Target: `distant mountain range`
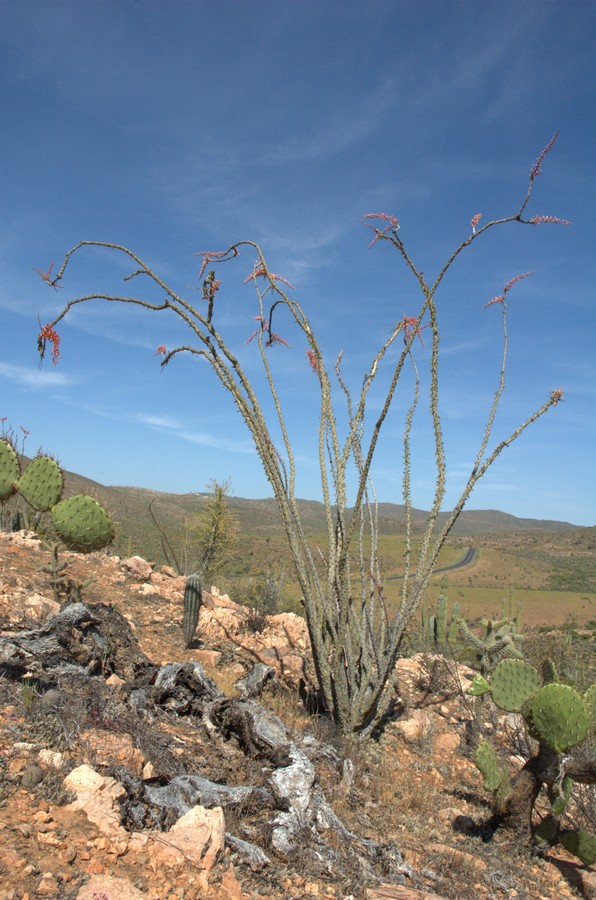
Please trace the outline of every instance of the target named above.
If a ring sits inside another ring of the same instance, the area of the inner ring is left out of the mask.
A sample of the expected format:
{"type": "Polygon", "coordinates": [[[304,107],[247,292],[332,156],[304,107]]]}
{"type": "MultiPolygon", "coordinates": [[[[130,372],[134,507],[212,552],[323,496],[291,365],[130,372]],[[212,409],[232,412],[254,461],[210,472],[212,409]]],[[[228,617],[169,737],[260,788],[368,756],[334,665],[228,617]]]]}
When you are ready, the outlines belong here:
{"type": "MultiPolygon", "coordinates": [[[[106,486],[71,472],[65,472],[66,493],[89,493],[103,503],[119,526],[120,538],[117,545],[125,539],[130,548],[142,547],[149,555],[159,555],[160,537],[149,512],[150,503],[156,519],[170,536],[180,532],[183,527],[185,518],[203,508],[209,495],[205,493],[175,494],[128,486],[106,486]]],[[[511,534],[517,532],[565,532],[579,527],[566,522],[515,517],[497,510],[463,510],[452,533],[462,535],[511,534]]],[[[228,503],[238,519],[241,534],[263,538],[280,532],[279,517],[274,499],[246,499],[231,496],[228,503]]],[[[404,522],[404,506],[380,502],[378,510],[380,532],[384,534],[401,533],[404,522]]],[[[324,506],[318,501],[299,500],[299,505],[306,530],[314,534],[325,532],[324,506]]],[[[423,526],[427,513],[416,509],[413,513],[414,526],[417,530],[423,526]]],[[[439,525],[444,522],[448,512],[439,515],[439,525]]],[[[126,548],[118,547],[120,553],[126,548]]]]}

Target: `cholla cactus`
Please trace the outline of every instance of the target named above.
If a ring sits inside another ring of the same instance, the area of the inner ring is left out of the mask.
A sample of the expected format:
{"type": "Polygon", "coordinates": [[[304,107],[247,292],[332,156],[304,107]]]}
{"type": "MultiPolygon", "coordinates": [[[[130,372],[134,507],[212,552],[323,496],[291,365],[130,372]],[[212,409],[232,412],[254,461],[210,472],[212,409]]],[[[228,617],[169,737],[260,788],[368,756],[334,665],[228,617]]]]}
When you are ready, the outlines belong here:
{"type": "Polygon", "coordinates": [[[511,657],[522,659],[522,652],[517,645],[523,641],[525,637],[517,632],[515,623],[511,619],[507,618],[499,621],[487,620],[482,620],[482,624],[485,629],[485,634],[481,636],[475,634],[462,618],[459,623],[460,636],[474,651],[474,664],[483,676],[490,674],[501,660],[511,657]]]}
{"type": "Polygon", "coordinates": [[[39,456],[28,465],[22,473],[18,455],[8,440],[0,440],[0,502],[4,502],[15,494],[21,495],[28,505],[39,512],[49,512],[56,530],[64,544],[70,549],[82,552],[90,552],[104,548],[113,540],[114,534],[113,524],[106,510],[94,499],[85,495],[76,495],[60,501],[64,488],[64,477],[58,463],[49,456],[39,456]]]}
{"type": "Polygon", "coordinates": [[[481,741],[475,754],[475,763],[483,775],[485,788],[493,794],[496,811],[518,828],[525,830],[536,845],[561,843],[588,866],[596,862],[596,836],[584,831],[570,831],[562,828],[559,818],[565,811],[573,791],[574,772],[565,753],[582,742],[594,728],[594,702],[596,698],[596,685],[592,685],[583,697],[571,687],[553,680],[557,676],[553,665],[545,664],[543,669],[548,681],[543,685],[539,672],[533,667],[519,659],[505,659],[497,665],[489,682],[481,673],[474,678],[468,692],[477,698],[490,694],[494,703],[504,711],[521,713],[529,733],[538,743],[538,751],[526,763],[520,773],[511,780],[506,768],[499,764],[495,751],[487,741],[481,741]],[[535,804],[542,787],[546,787],[552,811],[535,830],[532,825],[532,816],[535,804]]]}
{"type": "Polygon", "coordinates": [[[442,591],[437,602],[436,612],[430,614],[423,608],[421,614],[421,628],[423,637],[432,643],[444,647],[448,645],[452,646],[457,642],[460,617],[460,608],[457,602],[453,603],[450,617],[447,613],[447,603],[445,595],[442,591]]]}

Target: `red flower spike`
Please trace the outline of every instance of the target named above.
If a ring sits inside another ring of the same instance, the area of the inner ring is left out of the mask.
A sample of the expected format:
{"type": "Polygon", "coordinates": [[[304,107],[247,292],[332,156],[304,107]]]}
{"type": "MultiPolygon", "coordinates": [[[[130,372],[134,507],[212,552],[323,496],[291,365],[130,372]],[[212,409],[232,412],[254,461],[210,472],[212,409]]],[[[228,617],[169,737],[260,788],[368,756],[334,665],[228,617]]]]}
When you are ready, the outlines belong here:
{"type": "Polygon", "coordinates": [[[51,262],[47,271],[36,268],[34,270],[42,279],[45,283],[52,287],[56,290],[64,286],[57,284],[57,279],[52,277],[52,271],[54,263],[51,262]]]}
{"type": "Polygon", "coordinates": [[[564,225],[569,225],[572,223],[570,221],[555,216],[538,214],[533,216],[532,218],[528,220],[531,224],[541,224],[548,223],[564,225]]]}
{"type": "MultiPolygon", "coordinates": [[[[255,281],[257,277],[267,277],[267,274],[263,266],[256,264],[253,272],[244,279],[243,284],[247,283],[251,280],[255,281]]],[[[286,285],[292,289],[295,287],[284,277],[275,273],[269,273],[269,277],[274,283],[278,281],[286,285]]]]}
{"type": "Polygon", "coordinates": [[[551,151],[559,135],[559,131],[557,130],[549,142],[537,158],[530,171],[530,179],[533,180],[542,170],[542,163],[547,154],[551,151]]]}
{"type": "Polygon", "coordinates": [[[478,213],[470,220],[470,225],[474,234],[476,233],[476,227],[481,219],[483,214],[482,213],[478,213]]]}
{"type": "Polygon", "coordinates": [[[404,343],[407,343],[414,332],[418,336],[421,343],[424,346],[421,332],[423,328],[428,326],[420,326],[416,317],[408,317],[404,315],[401,321],[404,333],[404,343]]]}
{"type": "Polygon", "coordinates": [[[533,272],[527,272],[517,276],[512,279],[505,285],[503,289],[503,293],[505,294],[517,283],[523,279],[527,278],[533,274],[533,272]]]}
{"type": "Polygon", "coordinates": [[[234,247],[225,251],[203,251],[193,254],[204,258],[198,275],[199,281],[202,277],[202,276],[210,262],[227,261],[239,255],[239,251],[238,248],[234,247]]]}
{"type": "Polygon", "coordinates": [[[306,354],[310,367],[318,376],[319,372],[319,365],[315,354],[312,349],[308,349],[306,354]]]}
{"type": "Polygon", "coordinates": [[[368,249],[370,249],[376,242],[378,240],[389,232],[399,230],[400,226],[397,218],[389,214],[383,213],[379,213],[375,214],[366,214],[362,216],[362,219],[378,219],[389,224],[383,229],[371,225],[364,221],[361,223],[375,232],[375,236],[369,245],[368,249]]]}
{"type": "Polygon", "coordinates": [[[517,283],[533,274],[532,272],[526,272],[513,278],[504,286],[502,295],[499,295],[491,299],[488,303],[484,304],[483,308],[486,308],[497,303],[504,303],[506,293],[517,283]]]}
{"type": "Polygon", "coordinates": [[[557,405],[560,401],[564,399],[564,394],[563,389],[559,387],[551,392],[550,398],[553,403],[553,405],[557,405]]]}
{"type": "Polygon", "coordinates": [[[60,337],[56,331],[48,324],[41,329],[38,338],[38,348],[43,358],[45,351],[46,342],[49,341],[52,343],[52,361],[55,366],[60,358],[60,337]]]}
{"type": "Polygon", "coordinates": [[[248,344],[260,333],[266,333],[268,337],[265,343],[266,347],[272,346],[275,343],[283,344],[289,348],[290,344],[283,338],[269,330],[269,322],[263,317],[258,315],[253,318],[260,323],[260,327],[252,333],[245,343],[248,344]]]}
{"type": "Polygon", "coordinates": [[[165,357],[165,356],[167,352],[165,345],[159,345],[156,350],[154,354],[155,355],[160,355],[165,357]]]}

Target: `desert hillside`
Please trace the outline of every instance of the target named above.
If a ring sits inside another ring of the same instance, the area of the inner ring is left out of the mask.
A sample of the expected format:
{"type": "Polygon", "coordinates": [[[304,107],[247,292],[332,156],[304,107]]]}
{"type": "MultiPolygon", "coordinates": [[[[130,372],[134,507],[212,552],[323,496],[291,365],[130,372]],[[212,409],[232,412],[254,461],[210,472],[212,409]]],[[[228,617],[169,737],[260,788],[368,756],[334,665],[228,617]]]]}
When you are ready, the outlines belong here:
{"type": "MultiPolygon", "coordinates": [[[[304,621],[292,613],[256,619],[249,609],[216,591],[204,594],[196,637],[186,649],[181,630],[184,579],[168,568],[134,557],[61,553],[65,576],[59,581],[51,555],[31,534],[0,534],[0,750],[2,757],[0,879],[2,900],[54,897],[63,900],[125,900],[129,898],[345,898],[435,900],[442,898],[567,898],[592,895],[595,874],[559,846],[534,857],[507,832],[495,830],[481,777],[466,746],[472,700],[463,692],[474,672],[436,654],[418,654],[399,662],[394,716],[382,735],[364,747],[340,737],[316,708],[308,636],[304,621]]],[[[594,814],[593,797],[583,788],[573,814],[584,823],[594,814]]],[[[506,744],[508,721],[493,715],[485,725],[506,744]]],[[[524,758],[510,745],[506,763],[514,773],[524,758]]]]}

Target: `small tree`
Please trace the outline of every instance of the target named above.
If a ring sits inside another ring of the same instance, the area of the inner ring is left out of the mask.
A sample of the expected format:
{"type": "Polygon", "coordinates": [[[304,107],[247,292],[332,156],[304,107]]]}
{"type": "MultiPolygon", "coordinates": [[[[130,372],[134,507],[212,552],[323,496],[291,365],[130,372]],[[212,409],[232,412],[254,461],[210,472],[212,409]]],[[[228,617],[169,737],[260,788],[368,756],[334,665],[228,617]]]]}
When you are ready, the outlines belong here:
{"type": "Polygon", "coordinates": [[[230,512],[228,500],[231,483],[227,480],[221,483],[213,479],[208,486],[211,492],[204,510],[189,517],[186,526],[189,554],[198,561],[192,566],[206,585],[210,583],[214,577],[229,560],[237,542],[238,526],[235,516],[230,512]]]}
{"type": "Polygon", "coordinates": [[[512,278],[486,306],[497,306],[502,316],[502,360],[494,399],[487,415],[483,436],[458,502],[439,529],[437,520],[446,491],[446,469],[439,401],[440,332],[436,299],[437,289],[459,255],[493,228],[513,224],[569,223],[550,215],[525,216],[535,180],[556,140],[556,134],[531,166],[526,194],[518,210],[511,215],[480,226],[481,214],[472,216],[469,235],[459,243],[432,282],[414,263],[399,234],[399,219],[386,213],[368,214],[362,220],[373,232],[372,244],[385,242],[396,250],[421,290],[418,311],[397,321],[367,367],[358,396],[353,397],[341,373],[341,354],[333,369],[347,412],[347,432],[341,437],[332,392],[332,378],[309,320],[286,279],[270,270],[259,246],[251,241],[236,242],[223,252],[200,252],[203,305],[193,304],[175,292],[129,248],[107,242],[82,241],[67,252],[57,273],[38,270],[45,283],[58,289],[73,256],[86,246],[107,248],[127,258],[135,268],[125,281],[145,276],[166,295],[160,303],[136,297],[94,292],[68,302],[54,320],[42,328],[37,341],[42,357],[48,342],[52,343],[54,364],[59,356],[59,336],[54,328],[75,305],[97,299],[137,305],[152,312],[171,311],[193,332],[198,344],[158,349],[164,367],[182,352],[206,359],[243,416],[273,490],[301,588],[320,693],[332,718],[343,732],[367,735],[383,721],[390,707],[396,662],[408,624],[422,600],[441,547],[477,483],[506,447],[512,444],[527,428],[563,398],[560,387],[516,429],[489,449],[497,409],[504,390],[508,343],[507,304],[509,291],[530,272],[512,278]],[[274,322],[285,311],[305,343],[307,358],[319,385],[318,444],[322,500],[325,508],[328,547],[323,566],[311,551],[295,495],[296,463],[279,393],[267,355],[267,348],[288,342],[274,330],[274,322]],[[403,426],[403,499],[405,506],[405,554],[400,606],[392,615],[385,602],[378,552],[376,506],[370,476],[379,437],[394,402],[397,386],[408,364],[413,374],[413,391],[403,426]],[[264,372],[265,393],[251,381],[224,335],[218,330],[215,301],[221,283],[209,266],[236,258],[247,247],[258,257],[246,281],[253,284],[256,295],[257,329],[249,340],[256,340],[264,372]],[[413,347],[425,328],[430,345],[428,402],[436,462],[434,498],[417,549],[413,548],[413,507],[411,495],[411,433],[422,390],[413,347]],[[388,352],[400,337],[404,345],[390,364],[389,385],[371,430],[365,431],[366,401],[388,352]],[[348,507],[347,478],[356,471],[355,502],[348,507]],[[272,403],[273,419],[262,411],[265,394],[272,403]],[[272,429],[280,430],[284,450],[276,448],[272,429]]]}

